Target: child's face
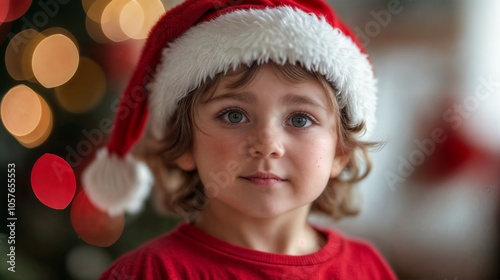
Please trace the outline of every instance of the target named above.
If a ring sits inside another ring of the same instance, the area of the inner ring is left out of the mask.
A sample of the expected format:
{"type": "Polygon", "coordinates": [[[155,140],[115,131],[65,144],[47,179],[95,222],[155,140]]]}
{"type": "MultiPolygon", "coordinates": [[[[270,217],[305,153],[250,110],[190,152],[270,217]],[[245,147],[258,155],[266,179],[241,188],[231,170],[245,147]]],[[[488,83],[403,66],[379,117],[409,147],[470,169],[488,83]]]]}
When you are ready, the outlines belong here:
{"type": "Polygon", "coordinates": [[[308,207],[323,191],[329,179],[338,175],[348,158],[336,154],[337,139],[336,124],[338,120],[328,96],[320,82],[315,80],[292,84],[279,77],[269,66],[265,65],[260,68],[251,82],[238,89],[228,89],[227,85],[234,81],[235,77],[223,77],[211,99],[196,106],[194,120],[196,122],[193,149],[183,156],[180,166],[186,169],[196,168],[212,205],[216,203],[232,211],[238,211],[251,217],[270,218],[303,207],[308,207]]]}

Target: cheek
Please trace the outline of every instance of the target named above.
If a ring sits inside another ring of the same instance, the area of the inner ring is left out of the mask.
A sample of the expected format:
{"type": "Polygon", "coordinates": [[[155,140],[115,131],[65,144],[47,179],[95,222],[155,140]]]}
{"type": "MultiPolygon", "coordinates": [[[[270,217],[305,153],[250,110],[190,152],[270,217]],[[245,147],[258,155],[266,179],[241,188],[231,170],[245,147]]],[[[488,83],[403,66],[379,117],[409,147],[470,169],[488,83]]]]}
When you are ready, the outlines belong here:
{"type": "MultiPolygon", "coordinates": [[[[238,146],[241,141],[239,141],[233,137],[215,137],[201,133],[196,135],[194,149],[193,148],[194,155],[194,159],[197,165],[199,173],[208,173],[213,172],[217,173],[226,169],[228,164],[236,160],[241,156],[238,150],[238,146]]],[[[203,174],[199,174],[203,178],[203,174]]]]}
{"type": "Polygon", "coordinates": [[[327,147],[323,147],[319,146],[315,151],[316,151],[315,157],[310,159],[312,166],[311,172],[315,172],[318,177],[328,180],[330,177],[334,161],[333,162],[334,156],[334,150],[327,147]]]}
{"type": "Polygon", "coordinates": [[[208,154],[215,159],[221,159],[233,157],[237,154],[238,150],[237,145],[238,142],[230,137],[214,137],[206,136],[202,139],[200,139],[200,147],[204,148],[198,152],[208,154]]]}
{"type": "Polygon", "coordinates": [[[336,141],[332,140],[332,136],[319,136],[311,141],[307,141],[304,145],[297,146],[302,148],[296,149],[295,155],[299,160],[298,162],[308,166],[308,170],[328,169],[332,165],[335,152],[335,147],[336,141]]]}

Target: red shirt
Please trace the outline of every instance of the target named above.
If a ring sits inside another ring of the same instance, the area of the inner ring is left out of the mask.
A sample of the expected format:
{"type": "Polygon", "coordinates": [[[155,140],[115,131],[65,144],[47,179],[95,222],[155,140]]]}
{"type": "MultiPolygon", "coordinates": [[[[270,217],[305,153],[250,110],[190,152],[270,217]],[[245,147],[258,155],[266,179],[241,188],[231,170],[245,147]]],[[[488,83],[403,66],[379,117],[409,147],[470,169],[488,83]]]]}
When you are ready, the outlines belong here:
{"type": "Polygon", "coordinates": [[[151,241],[132,252],[121,257],[101,275],[100,279],[127,280],[152,279],[212,279],[216,280],[227,279],[326,279],[368,279],[372,280],[381,279],[385,280],[397,278],[377,251],[370,245],[364,242],[348,239],[334,231],[325,229],[316,229],[326,237],[326,244],[317,252],[301,256],[293,256],[262,252],[234,245],[216,238],[189,224],[183,223],[170,233],[151,241]]]}

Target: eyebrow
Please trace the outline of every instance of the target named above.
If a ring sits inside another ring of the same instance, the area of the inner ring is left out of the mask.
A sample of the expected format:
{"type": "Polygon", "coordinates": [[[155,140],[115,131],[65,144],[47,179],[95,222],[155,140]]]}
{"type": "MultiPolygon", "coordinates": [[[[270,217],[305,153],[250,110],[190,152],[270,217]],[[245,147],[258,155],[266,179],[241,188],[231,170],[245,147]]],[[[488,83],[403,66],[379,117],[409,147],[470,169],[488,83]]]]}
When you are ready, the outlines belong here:
{"type": "Polygon", "coordinates": [[[234,100],[243,102],[249,104],[254,102],[255,98],[253,94],[247,93],[239,93],[229,92],[224,94],[212,97],[209,99],[201,103],[206,104],[213,103],[213,102],[221,100],[234,100]]]}
{"type": "Polygon", "coordinates": [[[322,104],[315,100],[307,96],[304,96],[292,94],[287,94],[283,99],[284,103],[288,105],[309,105],[322,108],[322,109],[327,110],[322,104]]]}

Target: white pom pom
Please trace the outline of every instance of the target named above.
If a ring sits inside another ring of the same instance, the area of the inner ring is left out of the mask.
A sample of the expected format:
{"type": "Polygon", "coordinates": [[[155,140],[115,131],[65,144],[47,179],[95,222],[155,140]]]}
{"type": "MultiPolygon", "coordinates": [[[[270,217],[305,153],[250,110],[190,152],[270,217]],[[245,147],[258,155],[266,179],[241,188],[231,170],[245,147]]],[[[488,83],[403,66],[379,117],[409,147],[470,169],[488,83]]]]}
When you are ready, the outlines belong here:
{"type": "Polygon", "coordinates": [[[139,211],[150,192],[153,181],[153,177],[149,169],[145,164],[134,159],[131,155],[121,158],[115,155],[109,155],[105,148],[98,151],[96,157],[83,173],[83,186],[89,199],[96,207],[112,216],[120,215],[124,212],[135,213],[139,211]]]}

